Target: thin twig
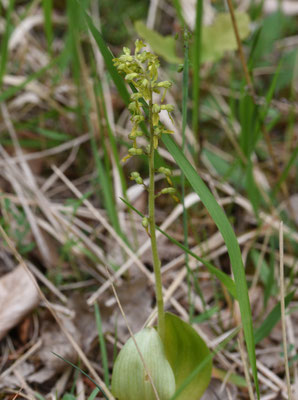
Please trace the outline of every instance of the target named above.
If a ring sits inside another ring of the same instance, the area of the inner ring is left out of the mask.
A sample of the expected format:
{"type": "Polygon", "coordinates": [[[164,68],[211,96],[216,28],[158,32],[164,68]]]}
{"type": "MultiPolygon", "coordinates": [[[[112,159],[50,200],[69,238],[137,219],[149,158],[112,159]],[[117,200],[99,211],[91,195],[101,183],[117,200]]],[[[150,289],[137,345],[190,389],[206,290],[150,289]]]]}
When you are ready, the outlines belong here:
{"type": "Polygon", "coordinates": [[[287,342],[286,328],[285,317],[285,303],[284,299],[285,295],[284,284],[284,260],[283,262],[284,254],[283,228],[283,223],[281,220],[280,224],[279,237],[280,259],[280,292],[281,314],[282,332],[284,357],[287,386],[289,400],[294,400],[292,393],[290,379],[289,367],[288,363],[287,342]]]}

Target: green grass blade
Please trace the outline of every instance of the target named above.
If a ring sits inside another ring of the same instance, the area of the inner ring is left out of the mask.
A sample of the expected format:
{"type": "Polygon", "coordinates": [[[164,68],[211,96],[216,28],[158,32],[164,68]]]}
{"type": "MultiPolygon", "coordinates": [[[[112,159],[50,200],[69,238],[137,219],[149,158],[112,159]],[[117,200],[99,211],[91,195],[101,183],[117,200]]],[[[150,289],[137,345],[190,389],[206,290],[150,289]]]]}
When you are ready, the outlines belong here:
{"type": "Polygon", "coordinates": [[[259,395],[259,390],[257,374],[255,347],[253,331],[252,317],[249,299],[244,266],[239,245],[235,234],[230,224],[226,215],[223,210],[218,204],[213,196],[203,181],[181,151],[175,142],[168,135],[164,135],[163,141],[169,151],[195,191],[198,195],[210,214],[222,235],[227,247],[233,272],[236,287],[237,299],[239,303],[243,328],[247,347],[248,354],[258,395],[259,395]]]}
{"type": "Polygon", "coordinates": [[[109,137],[109,141],[114,158],[118,171],[121,180],[121,184],[123,192],[126,193],[127,187],[125,178],[122,165],[119,156],[116,139],[113,131],[110,124],[104,97],[103,90],[100,80],[101,79],[98,79],[95,84],[94,88],[94,92],[97,98],[101,99],[101,103],[106,123],[107,132],[109,137]]]}
{"type": "Polygon", "coordinates": [[[173,4],[176,10],[178,19],[179,19],[181,26],[185,26],[186,25],[185,22],[183,15],[182,8],[180,2],[180,0],[173,0],[173,4]]]}
{"type": "Polygon", "coordinates": [[[5,73],[7,60],[8,50],[8,43],[11,32],[11,15],[13,10],[14,4],[14,0],[10,0],[7,10],[5,20],[6,24],[4,33],[2,37],[1,44],[0,52],[1,56],[0,61],[0,86],[1,88],[2,84],[3,77],[5,73]]]}
{"type": "Polygon", "coordinates": [[[192,98],[193,102],[192,117],[192,127],[193,133],[197,138],[199,122],[199,96],[200,74],[201,50],[202,25],[203,7],[203,0],[197,0],[196,9],[196,15],[194,37],[194,42],[192,52],[193,76],[193,83],[192,98]]]}
{"type": "MultiPolygon", "coordinates": [[[[274,327],[279,321],[281,317],[281,306],[279,301],[278,303],[272,310],[261,325],[255,332],[255,344],[257,344],[263,340],[264,338],[268,336],[274,327]]],[[[289,307],[288,306],[293,298],[295,293],[295,289],[292,292],[288,294],[285,298],[285,307],[289,307]]]]}
{"type": "MultiPolygon", "coordinates": [[[[209,272],[218,278],[220,282],[224,285],[231,295],[235,298],[237,298],[237,296],[235,284],[231,278],[226,274],[222,271],[217,268],[208,261],[200,257],[187,248],[175,239],[173,238],[160,228],[157,225],[156,228],[159,231],[173,243],[175,244],[188,254],[202,263],[207,268],[209,272]]],[[[136,212],[139,216],[143,218],[145,216],[141,213],[128,202],[124,199],[121,199],[126,205],[136,212]]]]}
{"type": "Polygon", "coordinates": [[[1,93],[0,94],[0,103],[9,99],[12,97],[21,90],[25,88],[31,81],[39,79],[44,73],[55,65],[60,59],[60,57],[58,57],[54,59],[48,64],[32,74],[20,84],[9,88],[1,93]]]}
{"type": "Polygon", "coordinates": [[[83,10],[86,22],[89,29],[96,42],[101,53],[103,57],[107,68],[117,88],[119,93],[124,101],[126,105],[128,105],[130,96],[123,80],[118,73],[117,69],[113,66],[113,56],[111,52],[106,45],[105,42],[100,33],[94,25],[90,17],[85,10],[83,10]]]}
{"type": "Polygon", "coordinates": [[[99,392],[99,389],[97,388],[95,388],[92,392],[88,398],[88,400],[94,400],[99,392]]]}
{"type": "Polygon", "coordinates": [[[53,4],[53,0],[43,0],[43,4],[44,24],[45,33],[47,41],[48,49],[49,53],[51,54],[52,49],[53,33],[52,16],[53,4]]]}
{"type": "Polygon", "coordinates": [[[115,197],[114,195],[110,176],[109,175],[109,169],[105,167],[100,157],[93,127],[93,125],[90,120],[89,114],[89,109],[86,98],[84,102],[85,114],[89,128],[91,133],[90,138],[91,147],[94,159],[98,176],[98,180],[100,184],[101,191],[103,195],[103,200],[107,213],[112,224],[116,232],[123,238],[123,233],[122,235],[115,203],[115,197]]]}
{"type": "Polygon", "coordinates": [[[61,356],[57,354],[54,352],[51,353],[55,355],[55,356],[67,363],[80,372],[88,378],[100,391],[103,395],[106,400],[109,400],[103,389],[85,372],[80,368],[71,362],[67,360],[61,356]]]}
{"type": "Polygon", "coordinates": [[[273,190],[273,195],[275,196],[278,191],[279,191],[281,186],[285,180],[286,180],[292,166],[295,162],[298,155],[298,147],[296,147],[290,157],[289,160],[280,176],[280,177],[273,190]]]}
{"type": "MultiPolygon", "coordinates": [[[[184,29],[184,56],[183,77],[182,100],[182,151],[185,152],[186,138],[187,110],[188,98],[188,86],[189,64],[189,37],[188,33],[186,29],[184,29]]],[[[187,211],[184,200],[185,196],[185,177],[183,172],[181,171],[180,179],[181,189],[181,201],[183,209],[183,222],[184,244],[186,248],[189,248],[188,241],[188,220],[187,211]]],[[[189,305],[189,317],[191,321],[193,311],[192,299],[191,292],[191,272],[189,266],[188,252],[185,252],[185,263],[187,270],[188,301],[189,305]]]]}
{"type": "Polygon", "coordinates": [[[95,303],[94,308],[96,321],[96,325],[97,327],[100,346],[102,364],[104,372],[104,380],[107,387],[110,387],[109,376],[108,359],[104,336],[103,334],[101,318],[100,311],[97,303],[95,303]]]}

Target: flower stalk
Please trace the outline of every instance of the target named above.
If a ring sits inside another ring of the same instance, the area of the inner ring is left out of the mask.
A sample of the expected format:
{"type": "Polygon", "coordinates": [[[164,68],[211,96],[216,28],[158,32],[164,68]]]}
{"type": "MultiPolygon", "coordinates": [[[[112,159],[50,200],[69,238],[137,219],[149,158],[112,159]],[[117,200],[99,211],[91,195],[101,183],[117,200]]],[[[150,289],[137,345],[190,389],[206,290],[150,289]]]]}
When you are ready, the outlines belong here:
{"type": "Polygon", "coordinates": [[[149,191],[148,206],[149,222],[150,230],[151,248],[152,252],[153,264],[155,279],[155,287],[156,299],[158,315],[158,333],[163,340],[165,333],[165,327],[164,306],[162,290],[161,269],[161,265],[158,252],[157,245],[156,235],[155,220],[155,182],[154,178],[155,174],[154,161],[154,155],[155,151],[154,144],[154,129],[152,117],[152,94],[149,103],[149,121],[150,127],[149,162],[149,184],[148,193],[149,191]]]}
{"type": "Polygon", "coordinates": [[[155,278],[155,289],[158,314],[158,324],[157,326],[159,335],[163,340],[165,332],[165,316],[162,290],[161,267],[157,246],[155,220],[155,199],[163,194],[170,194],[176,201],[175,192],[170,177],[171,173],[170,169],[163,167],[159,168],[159,172],[164,174],[167,183],[171,187],[167,187],[157,194],[155,192],[155,171],[154,160],[155,152],[158,147],[160,138],[164,134],[174,133],[166,129],[161,123],[159,117],[159,113],[163,110],[167,111],[170,117],[174,107],[168,104],[157,104],[153,102],[153,93],[159,94],[163,91],[160,102],[163,103],[166,92],[172,85],[170,81],[164,81],[158,82],[158,74],[159,62],[157,56],[147,51],[141,51],[146,46],[142,41],[137,40],[134,54],[127,48],[123,48],[123,54],[118,58],[114,59],[114,63],[120,73],[124,73],[124,78],[138,90],[131,95],[130,102],[128,108],[131,114],[132,129],[128,137],[132,142],[132,146],[128,151],[128,155],[122,160],[126,160],[134,156],[147,154],[149,167],[149,187],[145,186],[139,173],[135,171],[131,173],[131,179],[144,186],[148,192],[148,216],[141,222],[150,237],[151,245],[153,266],[155,278]],[[149,135],[148,139],[150,144],[145,148],[140,147],[138,143],[138,137],[146,136],[140,127],[140,123],[148,121],[149,135]],[[143,112],[143,106],[141,98],[147,102],[149,110],[148,119],[143,112]]]}

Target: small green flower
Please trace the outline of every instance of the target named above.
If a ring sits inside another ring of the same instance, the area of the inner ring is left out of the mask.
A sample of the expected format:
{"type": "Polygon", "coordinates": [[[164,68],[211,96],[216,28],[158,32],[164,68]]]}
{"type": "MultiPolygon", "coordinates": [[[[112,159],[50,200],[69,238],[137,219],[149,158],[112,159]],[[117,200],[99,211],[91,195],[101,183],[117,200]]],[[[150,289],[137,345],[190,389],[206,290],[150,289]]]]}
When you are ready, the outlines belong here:
{"type": "Polygon", "coordinates": [[[125,76],[125,78],[127,81],[131,81],[137,77],[138,77],[138,74],[134,72],[135,73],[130,73],[125,76]]]}

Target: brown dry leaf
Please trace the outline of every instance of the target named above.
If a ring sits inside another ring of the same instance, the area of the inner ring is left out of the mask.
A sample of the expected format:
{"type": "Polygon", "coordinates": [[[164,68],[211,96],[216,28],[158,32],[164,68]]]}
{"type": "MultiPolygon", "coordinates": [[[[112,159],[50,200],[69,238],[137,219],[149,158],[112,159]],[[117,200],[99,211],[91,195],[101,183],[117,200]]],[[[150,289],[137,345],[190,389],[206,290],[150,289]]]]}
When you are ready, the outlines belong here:
{"type": "MultiPolygon", "coordinates": [[[[67,365],[66,363],[51,353],[55,353],[69,361],[76,363],[77,355],[68,339],[61,331],[57,324],[53,320],[49,320],[44,322],[42,328],[41,337],[43,345],[40,351],[39,350],[38,356],[44,365],[50,370],[54,370],[57,372],[63,370],[67,365]]],[[[81,345],[81,335],[72,321],[68,318],[66,318],[61,315],[59,316],[68,332],[70,333],[78,344],[81,345]]]]}
{"type": "Polygon", "coordinates": [[[14,327],[32,310],[39,304],[39,295],[36,287],[33,281],[22,266],[18,266],[14,271],[3,276],[0,280],[0,340],[5,336],[10,329],[14,327]]]}
{"type": "Polygon", "coordinates": [[[234,400],[238,398],[237,395],[237,389],[235,386],[227,385],[223,385],[220,381],[216,379],[212,379],[209,386],[201,399],[202,400],[234,400]]]}
{"type": "MultiPolygon", "coordinates": [[[[137,332],[141,329],[152,309],[152,305],[153,293],[148,286],[145,278],[137,274],[138,269],[130,269],[131,275],[130,279],[121,286],[116,288],[121,304],[125,312],[127,320],[133,332],[137,332]]],[[[121,316],[116,302],[113,300],[112,306],[113,312],[110,322],[113,328],[116,324],[119,337],[125,342],[130,337],[125,321],[121,316]]]]}

